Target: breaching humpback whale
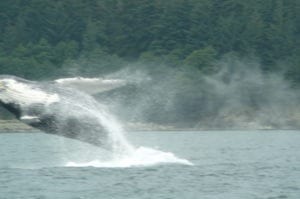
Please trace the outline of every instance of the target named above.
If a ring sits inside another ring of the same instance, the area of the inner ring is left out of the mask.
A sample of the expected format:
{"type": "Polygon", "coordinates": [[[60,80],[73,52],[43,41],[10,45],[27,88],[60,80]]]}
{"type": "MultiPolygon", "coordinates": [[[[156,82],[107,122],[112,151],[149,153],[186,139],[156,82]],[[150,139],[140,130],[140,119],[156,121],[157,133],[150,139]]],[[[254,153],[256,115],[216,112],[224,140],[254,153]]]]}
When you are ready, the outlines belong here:
{"type": "Polygon", "coordinates": [[[121,80],[109,80],[94,78],[73,78],[61,79],[49,82],[39,82],[27,80],[18,77],[5,75],[0,75],[0,104],[16,116],[17,119],[48,134],[53,134],[79,140],[88,143],[105,148],[110,148],[111,145],[107,125],[110,116],[101,105],[91,96],[85,93],[93,94],[122,86],[126,83],[121,80]]]}

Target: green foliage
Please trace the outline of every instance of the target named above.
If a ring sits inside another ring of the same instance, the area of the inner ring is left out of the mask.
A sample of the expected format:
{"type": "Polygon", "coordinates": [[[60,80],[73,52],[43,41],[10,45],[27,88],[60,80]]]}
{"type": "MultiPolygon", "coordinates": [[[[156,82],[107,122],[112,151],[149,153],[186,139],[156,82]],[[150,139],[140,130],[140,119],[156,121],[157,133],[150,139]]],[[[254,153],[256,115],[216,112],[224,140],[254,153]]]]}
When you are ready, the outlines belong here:
{"type": "Polygon", "coordinates": [[[300,82],[291,71],[298,71],[300,21],[298,16],[300,11],[299,1],[287,0],[255,0],[251,1],[229,0],[133,0],[129,1],[121,0],[93,0],[89,1],[79,0],[74,1],[68,0],[55,1],[45,0],[29,0],[23,1],[13,0],[8,3],[0,2],[0,72],[18,75],[33,79],[54,76],[64,71],[81,71],[85,74],[92,74],[96,75],[105,71],[113,71],[122,66],[128,61],[142,63],[165,64],[175,67],[185,67],[189,65],[198,69],[203,73],[210,73],[215,70],[213,66],[214,60],[229,52],[234,52],[242,56],[257,56],[262,62],[263,69],[267,72],[276,71],[277,62],[287,61],[287,75],[296,85],[300,82]]]}
{"type": "Polygon", "coordinates": [[[215,61],[216,57],[217,54],[215,49],[213,47],[210,46],[197,50],[194,51],[189,55],[187,57],[184,61],[185,64],[197,68],[203,72],[206,73],[210,73],[215,71],[213,62],[215,61]]]}

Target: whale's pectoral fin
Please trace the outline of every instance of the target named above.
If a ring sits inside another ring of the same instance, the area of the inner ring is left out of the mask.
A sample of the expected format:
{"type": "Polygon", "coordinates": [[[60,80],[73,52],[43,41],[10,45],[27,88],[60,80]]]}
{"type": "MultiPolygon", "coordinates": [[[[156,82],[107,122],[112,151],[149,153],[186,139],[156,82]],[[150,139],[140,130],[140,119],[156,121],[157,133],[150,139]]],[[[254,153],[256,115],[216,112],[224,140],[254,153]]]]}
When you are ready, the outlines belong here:
{"type": "Polygon", "coordinates": [[[25,123],[30,125],[31,124],[40,122],[40,121],[39,117],[36,116],[24,115],[20,117],[20,120],[25,123]]]}
{"type": "Polygon", "coordinates": [[[60,85],[71,87],[79,90],[92,95],[103,92],[107,91],[127,85],[125,80],[117,79],[111,79],[91,78],[87,78],[77,77],[75,78],[69,78],[59,79],[55,80],[56,83],[60,85]]]}

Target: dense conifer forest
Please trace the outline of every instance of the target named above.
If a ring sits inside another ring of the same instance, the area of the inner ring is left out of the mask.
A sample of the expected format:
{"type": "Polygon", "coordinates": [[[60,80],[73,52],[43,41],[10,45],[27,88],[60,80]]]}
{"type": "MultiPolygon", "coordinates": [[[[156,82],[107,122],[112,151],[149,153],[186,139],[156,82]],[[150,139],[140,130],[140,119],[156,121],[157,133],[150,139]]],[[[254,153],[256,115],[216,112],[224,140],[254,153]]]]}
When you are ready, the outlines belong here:
{"type": "Polygon", "coordinates": [[[33,79],[47,77],[51,74],[56,75],[57,71],[67,62],[85,57],[89,59],[98,58],[103,61],[98,68],[91,67],[92,72],[96,71],[100,73],[104,70],[115,70],[119,67],[124,66],[124,62],[133,62],[139,60],[162,62],[174,67],[183,67],[190,64],[200,70],[207,70],[211,62],[225,54],[234,52],[242,56],[255,56],[260,59],[265,70],[270,71],[278,69],[278,63],[284,62],[287,71],[294,81],[298,81],[299,72],[300,38],[300,2],[293,0],[256,0],[250,1],[228,0],[134,0],[129,1],[118,0],[11,0],[0,2],[0,61],[1,73],[9,73],[33,79]]]}

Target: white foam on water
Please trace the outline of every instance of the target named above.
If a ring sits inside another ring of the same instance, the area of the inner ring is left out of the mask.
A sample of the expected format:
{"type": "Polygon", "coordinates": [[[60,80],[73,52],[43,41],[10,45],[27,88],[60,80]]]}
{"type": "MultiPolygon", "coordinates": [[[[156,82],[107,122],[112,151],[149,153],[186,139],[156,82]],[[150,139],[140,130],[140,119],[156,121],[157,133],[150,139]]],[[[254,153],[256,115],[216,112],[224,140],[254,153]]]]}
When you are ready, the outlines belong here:
{"type": "Polygon", "coordinates": [[[136,148],[133,152],[126,155],[116,156],[111,160],[107,161],[95,160],[87,162],[68,162],[64,165],[67,167],[96,167],[113,168],[136,167],[152,166],[162,164],[180,164],[192,166],[194,164],[190,162],[190,161],[176,157],[173,153],[161,151],[146,147],[138,147],[140,148],[136,148]]]}

